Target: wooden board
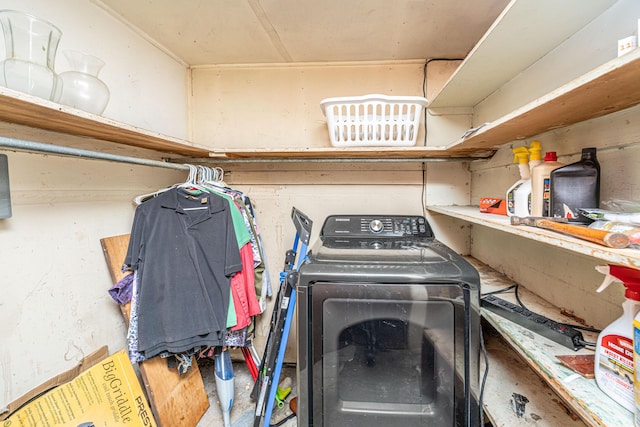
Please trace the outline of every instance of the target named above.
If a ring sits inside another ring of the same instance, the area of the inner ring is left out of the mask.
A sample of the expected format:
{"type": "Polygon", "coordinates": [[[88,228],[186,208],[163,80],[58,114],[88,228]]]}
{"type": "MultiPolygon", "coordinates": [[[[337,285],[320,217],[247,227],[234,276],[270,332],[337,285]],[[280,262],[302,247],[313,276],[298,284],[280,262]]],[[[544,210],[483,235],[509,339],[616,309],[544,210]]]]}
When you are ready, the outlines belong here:
{"type": "Polygon", "coordinates": [[[610,114],[637,105],[640,101],[640,86],[637,82],[640,75],[640,50],[636,50],[610,61],[495,121],[482,128],[475,133],[447,147],[449,151],[455,152],[459,150],[466,152],[489,149],[519,139],[524,139],[554,129],[610,114]]]}
{"type": "Polygon", "coordinates": [[[107,118],[82,111],[47,100],[9,89],[0,87],[0,120],[8,122],[71,135],[94,138],[98,140],[118,143],[131,146],[155,150],[167,153],[174,153],[180,155],[198,157],[206,157],[210,154],[208,149],[189,142],[136,127],[107,118]]]}
{"type": "Polygon", "coordinates": [[[585,377],[591,379],[595,378],[595,354],[583,354],[581,355],[560,355],[556,356],[560,361],[564,365],[575,371],[585,377]]]}
{"type": "MultiPolygon", "coordinates": [[[[155,357],[149,360],[139,363],[139,368],[147,394],[150,403],[158,424],[163,427],[195,427],[210,405],[199,368],[197,363],[193,363],[192,368],[185,374],[179,375],[176,369],[168,368],[166,360],[159,357],[155,357]]],[[[130,236],[127,234],[100,239],[113,282],[117,282],[125,275],[121,269],[126,253],[130,236]]],[[[128,324],[130,303],[120,307],[128,324]]]]}
{"type": "Polygon", "coordinates": [[[427,206],[432,215],[435,212],[494,229],[528,239],[544,243],[556,247],[604,260],[610,263],[636,268],[640,268],[640,251],[633,249],[614,249],[552,231],[534,227],[510,225],[508,217],[500,215],[481,213],[477,206],[427,206]]]}
{"type": "Polygon", "coordinates": [[[601,14],[616,1],[612,0],[593,2],[585,2],[545,0],[534,1],[513,1],[508,4],[500,15],[468,55],[446,84],[437,95],[431,98],[429,108],[473,107],[486,98],[523,71],[555,48],[601,14]],[[525,43],[514,43],[514,40],[523,39],[523,28],[530,22],[544,23],[544,31],[537,32],[535,38],[525,43]]]}
{"type": "MultiPolygon", "coordinates": [[[[594,379],[588,379],[563,365],[558,359],[557,355],[592,355],[593,351],[585,348],[575,352],[514,323],[491,311],[482,308],[482,316],[501,336],[506,343],[557,396],[558,400],[562,402],[587,425],[597,427],[631,426],[633,422],[633,414],[625,409],[599,389],[594,379]]],[[[576,323],[576,319],[564,315],[559,308],[552,305],[524,288],[520,288],[518,292],[521,300],[530,310],[562,323],[576,323]]],[[[511,279],[500,274],[481,262],[470,257],[466,257],[480,272],[483,293],[500,290],[514,283],[511,279]]],[[[499,294],[500,298],[517,304],[513,292],[499,294]]],[[[582,331],[586,341],[592,342],[596,341],[596,333],[582,331]]],[[[494,406],[490,406],[487,411],[494,411],[494,406]]]]}
{"type": "Polygon", "coordinates": [[[488,325],[483,326],[489,361],[489,371],[484,393],[484,403],[485,413],[494,427],[542,426],[584,427],[585,423],[572,411],[566,407],[551,388],[543,381],[537,375],[496,332],[488,325]],[[529,401],[525,406],[522,416],[518,417],[513,407],[514,393],[524,396],[529,401]]]}

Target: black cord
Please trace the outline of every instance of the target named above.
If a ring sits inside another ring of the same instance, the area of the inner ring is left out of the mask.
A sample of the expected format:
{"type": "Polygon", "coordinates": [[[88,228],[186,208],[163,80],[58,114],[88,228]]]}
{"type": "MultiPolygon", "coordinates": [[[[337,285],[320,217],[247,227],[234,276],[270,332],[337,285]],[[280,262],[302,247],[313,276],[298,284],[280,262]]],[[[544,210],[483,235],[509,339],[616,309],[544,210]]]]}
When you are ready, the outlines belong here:
{"type": "Polygon", "coordinates": [[[486,381],[488,376],[489,368],[489,364],[488,353],[485,346],[483,335],[482,327],[480,325],[480,343],[482,351],[484,356],[485,364],[485,369],[481,385],[479,396],[479,412],[480,420],[479,418],[480,425],[484,425],[483,400],[483,396],[485,388],[486,381]]]}
{"type": "MultiPolygon", "coordinates": [[[[427,72],[427,67],[430,62],[435,61],[461,61],[465,58],[431,58],[425,60],[423,67],[423,76],[422,89],[423,97],[427,98],[426,94],[427,72]]],[[[424,118],[424,129],[423,146],[427,146],[427,108],[425,107],[423,112],[424,118]]]]}
{"type": "Polygon", "coordinates": [[[560,323],[561,325],[574,328],[574,329],[578,329],[582,330],[596,333],[600,333],[602,330],[585,326],[574,324],[564,323],[560,323]]]}
{"type": "MultiPolygon", "coordinates": [[[[426,93],[427,71],[427,65],[434,59],[429,59],[425,61],[423,68],[423,76],[422,89],[423,97],[426,98],[426,93]]],[[[427,107],[425,107],[423,113],[424,119],[423,128],[424,126],[423,146],[427,146],[427,107]]]]}
{"type": "Polygon", "coordinates": [[[515,288],[514,293],[516,300],[521,307],[529,311],[527,307],[523,304],[519,297],[518,291],[519,287],[520,286],[516,284],[515,288]]]}
{"type": "Polygon", "coordinates": [[[582,340],[577,340],[577,342],[584,346],[596,347],[596,343],[589,342],[582,340]]]}
{"type": "Polygon", "coordinates": [[[484,293],[480,296],[482,297],[490,295],[498,294],[507,292],[508,291],[517,287],[519,285],[514,284],[505,288],[498,290],[490,292],[484,293]]]}

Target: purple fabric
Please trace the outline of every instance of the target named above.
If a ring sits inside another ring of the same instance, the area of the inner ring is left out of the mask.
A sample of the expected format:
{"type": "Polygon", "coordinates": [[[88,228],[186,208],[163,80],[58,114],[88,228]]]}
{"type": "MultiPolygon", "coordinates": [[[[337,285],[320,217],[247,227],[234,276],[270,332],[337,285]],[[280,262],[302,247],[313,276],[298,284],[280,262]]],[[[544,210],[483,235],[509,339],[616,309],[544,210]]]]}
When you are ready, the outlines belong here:
{"type": "Polygon", "coordinates": [[[112,298],[119,304],[125,304],[131,301],[132,293],[133,274],[129,274],[124,276],[121,280],[114,285],[108,291],[112,298]]]}

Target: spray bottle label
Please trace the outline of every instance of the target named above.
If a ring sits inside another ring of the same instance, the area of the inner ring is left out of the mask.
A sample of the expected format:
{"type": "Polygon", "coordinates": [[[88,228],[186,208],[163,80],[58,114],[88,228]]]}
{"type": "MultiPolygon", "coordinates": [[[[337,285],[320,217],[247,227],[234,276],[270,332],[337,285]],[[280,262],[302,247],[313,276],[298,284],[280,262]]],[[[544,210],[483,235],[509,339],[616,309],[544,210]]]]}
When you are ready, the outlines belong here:
{"type": "Polygon", "coordinates": [[[515,185],[508,191],[507,196],[507,211],[512,214],[515,214],[515,194],[522,184],[523,183],[518,183],[520,184],[515,185]]]}
{"type": "MultiPolygon", "coordinates": [[[[640,427],[640,369],[635,371],[634,380],[634,398],[635,402],[634,407],[634,426],[640,427]]],[[[634,329],[634,358],[635,366],[640,366],[640,320],[635,319],[633,323],[634,329]]]]}
{"type": "Polygon", "coordinates": [[[633,355],[634,349],[632,340],[623,336],[611,334],[601,338],[600,354],[595,356],[600,365],[600,378],[599,385],[605,389],[608,394],[616,399],[624,406],[629,408],[633,407],[634,391],[633,387],[634,375],[633,355]]]}
{"type": "Polygon", "coordinates": [[[542,212],[542,216],[546,217],[551,215],[550,214],[550,178],[545,178],[543,181],[543,191],[542,212]]]}

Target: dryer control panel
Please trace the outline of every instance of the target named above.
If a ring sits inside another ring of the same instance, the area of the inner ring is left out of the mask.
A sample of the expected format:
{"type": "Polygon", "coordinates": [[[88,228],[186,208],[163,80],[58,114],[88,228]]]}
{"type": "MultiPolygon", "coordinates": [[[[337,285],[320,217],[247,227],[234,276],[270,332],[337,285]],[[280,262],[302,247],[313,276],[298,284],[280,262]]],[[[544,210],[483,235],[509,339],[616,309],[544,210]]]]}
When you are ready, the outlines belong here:
{"type": "Polygon", "coordinates": [[[418,216],[350,215],[333,215],[326,218],[320,233],[321,238],[375,238],[379,239],[384,238],[412,237],[419,238],[430,238],[434,237],[426,218],[418,216]]]}

